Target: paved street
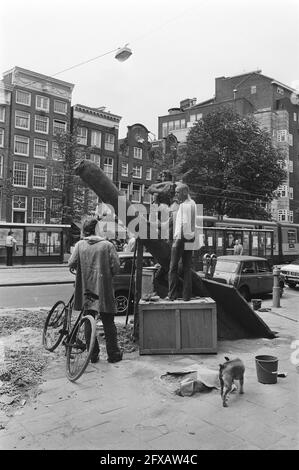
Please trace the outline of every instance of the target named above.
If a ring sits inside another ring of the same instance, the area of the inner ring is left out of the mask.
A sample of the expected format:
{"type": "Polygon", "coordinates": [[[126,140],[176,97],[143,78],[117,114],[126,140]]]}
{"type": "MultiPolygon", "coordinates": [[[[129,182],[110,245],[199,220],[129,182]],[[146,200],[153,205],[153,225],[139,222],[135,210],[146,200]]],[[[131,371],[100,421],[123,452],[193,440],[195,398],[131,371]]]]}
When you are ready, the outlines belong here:
{"type": "MultiPolygon", "coordinates": [[[[2,449],[142,449],[146,450],[183,449],[299,449],[298,426],[299,422],[298,383],[298,354],[291,347],[292,341],[299,339],[298,322],[298,305],[299,291],[287,288],[281,302],[282,308],[260,313],[263,319],[271,328],[280,334],[275,340],[257,339],[218,342],[218,355],[157,355],[139,356],[138,352],[125,354],[123,362],[109,365],[104,358],[97,365],[89,365],[87,371],[76,384],[66,380],[64,359],[54,360],[47,370],[36,401],[25,406],[19,414],[11,418],[5,418],[5,429],[0,430],[0,445],[2,449]],[[191,397],[181,397],[174,394],[173,385],[160,377],[167,372],[200,366],[217,370],[225,355],[241,358],[245,364],[245,395],[234,393],[230,396],[228,409],[222,407],[219,391],[215,390],[208,393],[198,393],[191,397]],[[287,378],[278,378],[277,384],[265,385],[258,382],[256,375],[255,356],[260,354],[274,355],[279,359],[279,371],[287,373],[287,378]]],[[[272,307],[272,299],[263,300],[263,307],[272,307]]]]}

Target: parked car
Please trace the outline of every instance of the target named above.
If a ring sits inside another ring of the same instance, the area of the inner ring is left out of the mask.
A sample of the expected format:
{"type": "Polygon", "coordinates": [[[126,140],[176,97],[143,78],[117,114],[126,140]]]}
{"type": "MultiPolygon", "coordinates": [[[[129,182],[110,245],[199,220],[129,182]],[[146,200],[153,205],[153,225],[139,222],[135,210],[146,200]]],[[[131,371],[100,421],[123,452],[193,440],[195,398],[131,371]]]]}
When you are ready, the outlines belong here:
{"type": "MultiPolygon", "coordinates": [[[[234,286],[244,298],[248,301],[255,296],[263,294],[271,293],[273,288],[273,278],[274,280],[272,269],[267,259],[259,257],[230,255],[231,256],[221,256],[217,258],[213,280],[220,282],[229,284],[234,286]]],[[[284,282],[281,276],[279,283],[282,295],[284,286],[284,282]]]]}
{"type": "Polygon", "coordinates": [[[280,267],[281,271],[281,275],[287,285],[292,288],[296,287],[297,284],[299,284],[299,258],[289,264],[281,266],[280,267]]]}
{"type": "MultiPolygon", "coordinates": [[[[120,270],[118,274],[114,277],[114,282],[115,296],[117,308],[117,314],[122,315],[127,313],[130,283],[131,271],[132,273],[133,258],[134,254],[130,252],[119,252],[120,266],[120,270]]],[[[143,253],[143,267],[153,266],[156,264],[154,259],[150,253],[143,253]]],[[[134,283],[132,289],[132,294],[134,294],[134,283]]]]}

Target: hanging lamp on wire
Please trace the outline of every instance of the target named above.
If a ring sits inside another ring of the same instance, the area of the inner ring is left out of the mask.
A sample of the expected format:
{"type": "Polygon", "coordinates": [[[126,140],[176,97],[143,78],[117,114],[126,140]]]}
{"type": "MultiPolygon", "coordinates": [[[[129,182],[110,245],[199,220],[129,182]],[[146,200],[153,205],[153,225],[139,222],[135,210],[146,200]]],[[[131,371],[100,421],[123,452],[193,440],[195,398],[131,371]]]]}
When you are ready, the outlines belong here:
{"type": "Polygon", "coordinates": [[[132,50],[128,47],[128,44],[127,44],[123,47],[118,49],[116,53],[115,58],[116,59],[121,62],[123,62],[129,58],[132,54],[132,50]]]}

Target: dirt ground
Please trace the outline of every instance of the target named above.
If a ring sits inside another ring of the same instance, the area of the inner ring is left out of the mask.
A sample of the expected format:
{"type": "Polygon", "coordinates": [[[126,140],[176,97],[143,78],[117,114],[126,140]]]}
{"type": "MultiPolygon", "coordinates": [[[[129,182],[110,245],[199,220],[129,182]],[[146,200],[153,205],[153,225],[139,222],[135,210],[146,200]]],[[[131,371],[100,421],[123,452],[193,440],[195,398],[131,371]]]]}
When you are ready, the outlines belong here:
{"type": "MultiPolygon", "coordinates": [[[[33,401],[39,393],[39,384],[43,382],[43,375],[46,369],[51,363],[56,362],[57,366],[65,361],[65,350],[61,345],[53,352],[46,351],[42,344],[42,332],[47,313],[47,309],[20,309],[8,310],[0,310],[0,429],[5,426],[1,421],[1,415],[9,417],[20,413],[23,406],[29,401],[33,401]]],[[[126,326],[117,324],[119,345],[124,352],[129,353],[138,349],[138,345],[133,342],[133,325],[129,324],[126,326]]],[[[99,322],[97,331],[100,339],[100,354],[103,360],[106,356],[105,341],[101,340],[103,336],[102,326],[99,322]]]]}

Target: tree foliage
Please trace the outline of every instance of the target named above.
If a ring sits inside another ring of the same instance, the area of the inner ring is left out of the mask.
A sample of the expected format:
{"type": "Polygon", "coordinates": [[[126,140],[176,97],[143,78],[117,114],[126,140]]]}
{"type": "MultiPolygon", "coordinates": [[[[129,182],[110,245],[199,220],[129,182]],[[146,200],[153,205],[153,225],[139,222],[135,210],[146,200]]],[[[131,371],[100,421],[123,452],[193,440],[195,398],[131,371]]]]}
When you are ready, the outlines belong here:
{"type": "Polygon", "coordinates": [[[275,198],[275,192],[286,176],[281,164],[282,156],[273,146],[269,133],[260,127],[253,117],[242,117],[227,109],[209,114],[192,127],[187,137],[187,145],[178,166],[183,176],[183,180],[189,185],[197,201],[203,204],[206,213],[215,213],[221,216],[270,219],[265,206],[275,198]]]}
{"type": "Polygon", "coordinates": [[[80,222],[85,215],[90,215],[95,209],[95,193],[91,190],[88,187],[75,173],[76,166],[81,159],[87,157],[90,152],[90,149],[86,147],[83,148],[78,142],[78,125],[70,131],[58,133],[54,136],[59,149],[60,157],[59,162],[54,162],[59,165],[62,171],[63,188],[62,193],[62,223],[69,223],[75,221],[80,222]]]}

